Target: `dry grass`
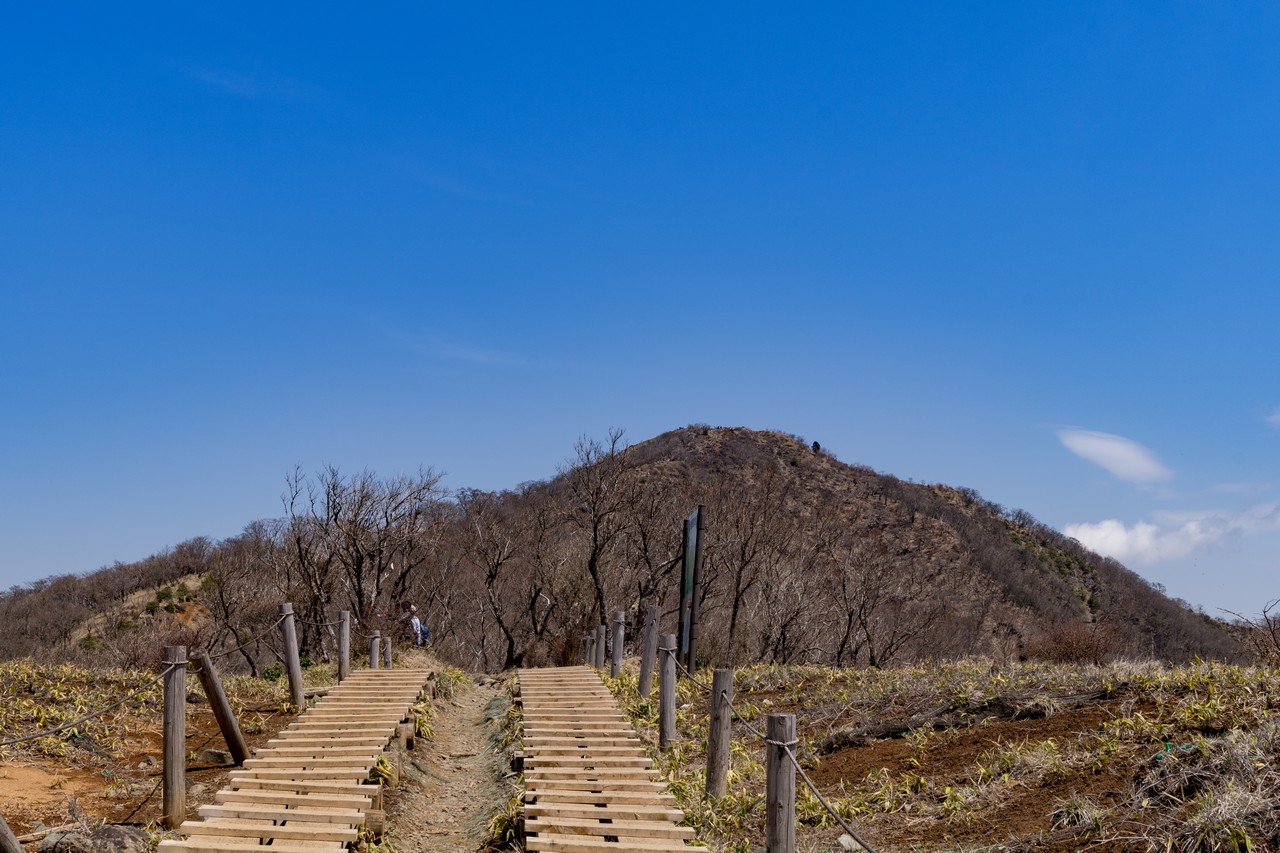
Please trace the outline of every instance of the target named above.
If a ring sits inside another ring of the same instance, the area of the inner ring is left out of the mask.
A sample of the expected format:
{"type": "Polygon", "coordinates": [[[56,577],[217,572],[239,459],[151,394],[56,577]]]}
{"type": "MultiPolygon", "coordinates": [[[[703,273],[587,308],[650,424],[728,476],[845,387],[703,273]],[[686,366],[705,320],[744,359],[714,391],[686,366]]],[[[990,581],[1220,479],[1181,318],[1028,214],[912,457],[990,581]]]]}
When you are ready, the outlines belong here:
{"type": "MultiPolygon", "coordinates": [[[[1204,663],[1171,668],[1144,661],[1106,664],[1025,664],[994,668],[988,660],[969,660],[933,666],[878,670],[756,666],[736,672],[734,704],[757,727],[772,712],[796,714],[800,756],[833,806],[882,850],[1016,849],[1073,850],[1095,845],[1122,850],[1232,851],[1280,849],[1280,725],[1271,719],[1280,686],[1280,669],[1204,663]],[[827,756],[814,747],[832,732],[919,715],[927,709],[944,709],[928,724],[897,738],[870,739],[827,756]]],[[[763,746],[739,723],[735,725],[729,794],[711,804],[702,798],[706,730],[705,691],[683,678],[679,686],[678,743],[664,755],[652,749],[701,842],[720,852],[754,850],[763,839],[763,746]]],[[[839,831],[825,808],[800,785],[797,809],[803,848],[833,850],[839,831]]],[[[635,678],[625,674],[610,684],[649,743],[656,743],[656,702],[635,695],[635,678]]]]}

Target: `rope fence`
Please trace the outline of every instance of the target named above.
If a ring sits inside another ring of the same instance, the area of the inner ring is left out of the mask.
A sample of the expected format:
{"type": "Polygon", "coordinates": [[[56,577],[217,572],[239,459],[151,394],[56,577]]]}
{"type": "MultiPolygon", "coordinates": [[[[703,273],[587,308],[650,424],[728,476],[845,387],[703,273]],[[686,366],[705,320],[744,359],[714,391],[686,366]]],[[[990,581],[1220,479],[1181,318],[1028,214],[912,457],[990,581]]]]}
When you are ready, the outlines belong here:
{"type": "Polygon", "coordinates": [[[326,622],[315,622],[299,618],[295,613],[294,618],[296,623],[319,628],[338,627],[341,623],[340,621],[326,622]]]}
{"type": "Polygon", "coordinates": [[[209,660],[217,660],[234,653],[246,651],[250,645],[262,642],[267,635],[274,630],[285,620],[286,616],[280,616],[272,625],[265,629],[256,637],[252,637],[239,645],[219,652],[215,654],[208,654],[209,660]]]}
{"type": "MultiPolygon", "coordinates": [[[[778,740],[770,738],[751,723],[733,704],[733,699],[726,689],[721,691],[716,699],[721,699],[728,704],[728,709],[733,717],[762,743],[780,749],[810,791],[835,822],[857,844],[869,853],[876,853],[876,849],[861,837],[832,806],[822,794],[796,756],[794,748],[800,743],[795,740],[778,740]]],[[[659,648],[658,653],[666,654],[688,680],[713,694],[713,687],[685,668],[674,648],[659,648]]]]}

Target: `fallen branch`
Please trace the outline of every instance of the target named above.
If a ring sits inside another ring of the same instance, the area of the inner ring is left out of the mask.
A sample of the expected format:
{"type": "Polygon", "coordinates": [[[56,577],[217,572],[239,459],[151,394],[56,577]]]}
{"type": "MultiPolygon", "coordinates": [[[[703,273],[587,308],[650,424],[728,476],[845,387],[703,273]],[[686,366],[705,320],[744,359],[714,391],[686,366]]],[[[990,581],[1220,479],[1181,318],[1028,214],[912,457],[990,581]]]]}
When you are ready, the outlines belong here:
{"type": "Polygon", "coordinates": [[[62,832],[74,830],[80,828],[79,824],[74,823],[45,828],[36,832],[17,837],[16,842],[23,843],[38,841],[55,832],[62,832]]]}

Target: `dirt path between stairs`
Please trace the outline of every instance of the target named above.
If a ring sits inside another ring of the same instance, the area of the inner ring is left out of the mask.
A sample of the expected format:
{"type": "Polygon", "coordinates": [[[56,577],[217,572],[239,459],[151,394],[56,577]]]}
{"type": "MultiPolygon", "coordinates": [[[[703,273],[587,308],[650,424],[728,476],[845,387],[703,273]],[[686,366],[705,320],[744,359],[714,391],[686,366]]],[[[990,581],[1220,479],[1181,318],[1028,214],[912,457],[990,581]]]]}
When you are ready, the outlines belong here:
{"type": "Polygon", "coordinates": [[[506,760],[491,749],[490,728],[485,719],[485,709],[502,691],[484,678],[482,683],[466,685],[451,701],[439,700],[434,738],[419,742],[414,750],[407,754],[400,783],[385,794],[386,823],[397,853],[459,853],[477,850],[484,839],[487,820],[494,806],[507,801],[507,789],[499,779],[506,760]]]}

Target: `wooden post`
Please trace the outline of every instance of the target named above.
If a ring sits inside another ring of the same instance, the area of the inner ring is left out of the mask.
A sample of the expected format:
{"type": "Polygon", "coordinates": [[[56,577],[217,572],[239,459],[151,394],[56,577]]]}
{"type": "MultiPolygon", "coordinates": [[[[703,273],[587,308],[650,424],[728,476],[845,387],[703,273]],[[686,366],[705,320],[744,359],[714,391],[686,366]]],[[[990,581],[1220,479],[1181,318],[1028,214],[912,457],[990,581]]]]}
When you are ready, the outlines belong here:
{"type": "Polygon", "coordinates": [[[643,640],[638,687],[641,698],[647,698],[651,692],[653,672],[658,640],[659,620],[659,610],[657,604],[650,604],[647,609],[643,640]]]}
{"type": "Polygon", "coordinates": [[[680,571],[678,580],[679,602],[676,617],[677,633],[680,653],[683,654],[687,648],[687,641],[689,594],[685,582],[688,546],[688,522],[681,524],[680,571]]]}
{"type": "Polygon", "coordinates": [[[596,629],[595,662],[595,669],[603,670],[605,664],[607,649],[607,626],[601,622],[596,629]]]}
{"type": "Polygon", "coordinates": [[[770,714],[767,719],[766,735],[769,741],[766,757],[766,853],[796,853],[795,808],[796,775],[794,766],[783,744],[793,747],[795,743],[795,714],[770,714]]]}
{"type": "Polygon", "coordinates": [[[694,550],[693,586],[690,604],[687,671],[691,677],[696,673],[697,666],[696,649],[699,632],[701,580],[703,568],[703,554],[705,505],[698,504],[696,518],[696,538],[694,550]]]}
{"type": "Polygon", "coordinates": [[[660,685],[660,708],[659,745],[662,750],[667,750],[676,738],[676,654],[677,646],[676,635],[663,634],[659,647],[660,685]]]}
{"type": "Polygon", "coordinates": [[[290,690],[291,702],[299,714],[306,709],[305,697],[292,604],[286,602],[279,605],[279,611],[282,617],[281,628],[283,637],[285,664],[287,670],[290,690]]]}
{"type": "Polygon", "coordinates": [[[620,674],[622,665],[625,637],[625,611],[616,611],[613,615],[613,631],[610,675],[615,678],[620,674]]]}
{"type": "Polygon", "coordinates": [[[717,799],[726,794],[730,754],[731,713],[729,701],[732,695],[733,683],[733,669],[715,669],[713,677],[709,713],[710,722],[707,751],[706,792],[707,797],[717,799]]]}
{"type": "Polygon", "coordinates": [[[390,635],[382,638],[383,664],[385,669],[392,669],[392,643],[390,635]]]}
{"type": "Polygon", "coordinates": [[[200,648],[191,654],[197,666],[196,671],[233,760],[237,766],[243,766],[244,761],[249,757],[249,752],[236,718],[227,698],[219,677],[206,651],[200,648]]]}
{"type": "Polygon", "coordinates": [[[338,677],[339,683],[349,677],[350,669],[350,610],[342,610],[339,614],[338,659],[338,677]]]}
{"type": "Polygon", "coordinates": [[[25,853],[21,845],[3,817],[4,816],[0,816],[0,853],[25,853]]]}
{"type": "Polygon", "coordinates": [[[176,830],[185,819],[186,805],[185,763],[186,757],[186,724],[185,715],[187,646],[171,646],[165,647],[164,662],[167,668],[163,683],[164,706],[163,727],[163,780],[162,813],[166,828],[176,830]]]}
{"type": "Polygon", "coordinates": [[[594,633],[584,633],[582,641],[583,663],[587,666],[591,666],[593,659],[593,647],[594,633]]]}
{"type": "Polygon", "coordinates": [[[379,669],[381,641],[379,631],[374,630],[370,635],[370,669],[379,669]]]}

